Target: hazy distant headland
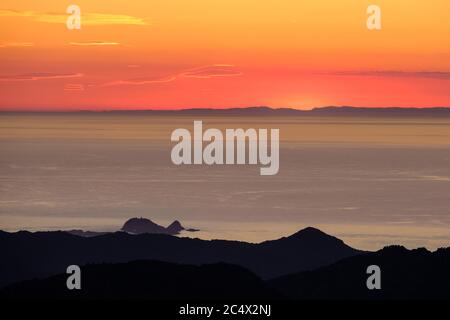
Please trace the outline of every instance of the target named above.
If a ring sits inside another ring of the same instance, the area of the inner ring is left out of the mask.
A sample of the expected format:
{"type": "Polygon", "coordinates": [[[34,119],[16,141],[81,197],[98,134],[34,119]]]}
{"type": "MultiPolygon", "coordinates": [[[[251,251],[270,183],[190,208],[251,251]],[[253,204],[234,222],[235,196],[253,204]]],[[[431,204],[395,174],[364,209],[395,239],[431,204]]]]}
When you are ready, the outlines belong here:
{"type": "Polygon", "coordinates": [[[420,108],[414,107],[364,107],[342,106],[327,106],[314,108],[309,110],[305,110],[292,108],[274,108],[266,106],[253,106],[251,107],[229,108],[199,108],[169,109],[165,110],[155,109],[115,110],[106,108],[103,110],[91,110],[59,111],[44,110],[40,111],[29,110],[19,111],[10,110],[0,111],[0,114],[38,114],[42,113],[47,114],[95,114],[128,115],[142,114],[151,115],[184,115],[189,116],[206,115],[247,116],[343,116],[347,117],[351,116],[362,117],[368,116],[373,117],[413,117],[417,116],[436,117],[450,117],[450,107],[439,106],[435,107],[420,108]]]}

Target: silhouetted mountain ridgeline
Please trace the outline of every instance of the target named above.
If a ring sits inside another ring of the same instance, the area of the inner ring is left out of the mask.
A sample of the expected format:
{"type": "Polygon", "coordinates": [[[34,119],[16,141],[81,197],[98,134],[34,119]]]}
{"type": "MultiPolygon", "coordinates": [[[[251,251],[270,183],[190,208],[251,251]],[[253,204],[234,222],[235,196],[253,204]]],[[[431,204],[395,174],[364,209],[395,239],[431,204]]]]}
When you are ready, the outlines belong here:
{"type": "Polygon", "coordinates": [[[359,254],[362,252],[349,247],[341,240],[313,228],[307,228],[288,237],[256,244],[235,241],[215,240],[210,241],[187,238],[181,238],[164,234],[139,234],[135,235],[122,232],[113,233],[90,237],[82,237],[64,232],[38,232],[34,233],[23,231],[15,233],[0,232],[0,251],[2,256],[0,260],[0,287],[18,281],[48,276],[64,272],[69,265],[85,265],[91,263],[116,263],[137,260],[153,260],[196,265],[222,262],[239,265],[248,269],[260,277],[266,279],[304,270],[310,270],[333,263],[343,258],[359,254]]]}
{"type": "Polygon", "coordinates": [[[423,249],[408,250],[400,246],[390,246],[376,252],[347,258],[329,266],[318,268],[317,270],[300,272],[295,274],[280,277],[269,281],[269,285],[279,293],[294,299],[450,299],[450,248],[440,249],[434,252],[423,249]],[[366,271],[369,265],[377,265],[381,271],[381,290],[368,290],[366,283],[369,276],[366,271]]]}
{"type": "Polygon", "coordinates": [[[170,300],[175,299],[192,300],[199,299],[203,300],[214,299],[273,299],[279,296],[254,274],[243,268],[234,265],[224,264],[214,264],[197,266],[185,265],[155,261],[134,261],[129,263],[86,265],[82,270],[81,290],[68,290],[66,284],[68,274],[60,274],[45,279],[24,281],[7,287],[0,291],[0,297],[9,298],[71,299],[105,299],[109,298],[118,299],[137,299],[170,300]]]}
{"type": "Polygon", "coordinates": [[[198,266],[152,261],[135,261],[126,263],[87,265],[82,268],[81,290],[68,290],[66,286],[67,274],[62,274],[39,280],[30,280],[13,284],[0,290],[0,298],[13,299],[31,298],[48,299],[96,299],[100,298],[127,299],[180,300],[189,301],[198,299],[205,300],[218,300],[222,299],[237,300],[270,300],[287,299],[291,300],[318,299],[446,299],[450,299],[450,248],[438,250],[432,253],[424,249],[408,250],[402,247],[388,247],[374,253],[366,253],[344,259],[329,266],[264,281],[257,276],[241,267],[222,263],[198,266]],[[381,290],[369,290],[366,285],[367,278],[366,267],[373,264],[379,265],[381,272],[381,290]]]}

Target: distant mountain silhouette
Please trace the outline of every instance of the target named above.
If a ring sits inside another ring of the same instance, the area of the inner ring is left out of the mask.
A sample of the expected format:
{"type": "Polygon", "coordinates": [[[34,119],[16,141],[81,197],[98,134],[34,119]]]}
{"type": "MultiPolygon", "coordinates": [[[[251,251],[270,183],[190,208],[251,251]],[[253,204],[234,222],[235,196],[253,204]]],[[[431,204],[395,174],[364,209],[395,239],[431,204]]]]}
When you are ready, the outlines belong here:
{"type": "MultiPolygon", "coordinates": [[[[196,232],[200,229],[190,228],[184,228],[178,220],[176,220],[173,222],[166,228],[157,224],[150,220],[145,218],[132,218],[127,220],[123,226],[119,231],[123,231],[132,234],[152,233],[161,234],[178,235],[181,231],[192,232],[196,232]]],[[[85,237],[91,237],[108,234],[113,232],[86,231],[78,229],[74,229],[70,230],[65,230],[63,231],[75,235],[85,237]]]]}
{"type": "Polygon", "coordinates": [[[450,248],[440,249],[434,252],[430,252],[425,249],[408,250],[400,246],[391,246],[373,253],[368,253],[344,259],[334,264],[311,271],[307,271],[285,276],[268,281],[269,285],[281,294],[296,299],[444,299],[450,299],[450,248]],[[381,290],[367,290],[366,281],[369,276],[366,272],[368,265],[378,265],[381,270],[381,290]]]}
{"type": "Polygon", "coordinates": [[[313,228],[307,228],[288,237],[256,244],[236,241],[216,240],[211,241],[187,238],[181,238],[164,234],[152,234],[146,233],[136,235],[120,232],[91,237],[82,237],[64,232],[38,232],[34,233],[23,231],[15,233],[0,232],[1,257],[0,262],[0,287],[13,282],[56,274],[64,272],[68,265],[76,264],[81,266],[90,263],[107,262],[114,263],[145,259],[190,264],[201,264],[222,262],[239,265],[248,269],[263,278],[271,278],[304,270],[311,270],[337,261],[343,258],[359,254],[361,251],[351,248],[340,240],[313,228]]]}
{"type": "Polygon", "coordinates": [[[123,231],[134,234],[149,233],[161,233],[166,234],[167,232],[166,228],[155,223],[148,219],[144,218],[132,218],[128,220],[127,220],[121,229],[123,231]]]}
{"type": "Polygon", "coordinates": [[[237,266],[225,264],[214,264],[197,266],[177,264],[153,261],[134,261],[129,263],[88,265],[82,268],[81,290],[68,290],[66,286],[67,274],[63,273],[46,279],[21,282],[0,290],[0,298],[7,299],[22,298],[57,299],[105,299],[109,298],[118,299],[133,299],[172,300],[177,299],[190,300],[199,299],[203,300],[220,299],[271,299],[279,297],[262,280],[247,270],[237,266]]]}
{"type": "Polygon", "coordinates": [[[170,234],[178,234],[185,229],[178,220],[176,220],[166,228],[167,232],[170,234]]]}
{"type": "Polygon", "coordinates": [[[185,229],[177,219],[166,228],[157,224],[150,220],[145,218],[140,218],[132,218],[126,221],[121,230],[133,234],[151,233],[158,234],[166,234],[175,235],[179,234],[182,230],[191,231],[198,231],[195,229],[185,229]]]}
{"type": "Polygon", "coordinates": [[[450,108],[448,107],[415,108],[396,107],[376,108],[342,106],[338,107],[334,106],[329,106],[327,107],[315,108],[311,110],[309,115],[320,116],[340,116],[353,117],[351,116],[360,117],[371,117],[373,118],[382,117],[450,117],[450,108]]]}
{"type": "MultiPolygon", "coordinates": [[[[300,116],[351,116],[390,117],[396,117],[400,116],[411,117],[439,117],[443,116],[450,117],[450,107],[444,107],[419,108],[387,107],[378,108],[366,107],[338,106],[327,106],[315,108],[308,110],[304,110],[288,108],[272,108],[264,106],[258,107],[237,108],[219,109],[202,109],[202,108],[178,110],[170,110],[166,111],[156,110],[148,110],[140,112],[159,113],[174,113],[186,115],[238,115],[243,116],[248,115],[289,116],[293,115],[300,116]]],[[[129,112],[127,111],[109,111],[114,113],[129,112]]]]}
{"type": "MultiPolygon", "coordinates": [[[[80,114],[112,114],[123,115],[138,114],[161,115],[172,115],[172,114],[193,116],[210,115],[249,116],[289,116],[293,115],[300,116],[355,116],[359,117],[363,116],[378,117],[450,117],[450,107],[438,106],[425,108],[407,107],[364,107],[342,106],[328,106],[320,107],[309,110],[304,110],[289,108],[272,108],[265,106],[254,106],[252,107],[217,109],[211,108],[192,108],[177,110],[155,110],[151,109],[145,110],[120,110],[98,111],[86,111],[64,112],[66,115],[71,113],[80,114]]],[[[33,114],[41,112],[24,112],[0,111],[0,114],[33,114]]],[[[56,115],[61,112],[44,112],[49,115],[55,114],[56,115]]]]}

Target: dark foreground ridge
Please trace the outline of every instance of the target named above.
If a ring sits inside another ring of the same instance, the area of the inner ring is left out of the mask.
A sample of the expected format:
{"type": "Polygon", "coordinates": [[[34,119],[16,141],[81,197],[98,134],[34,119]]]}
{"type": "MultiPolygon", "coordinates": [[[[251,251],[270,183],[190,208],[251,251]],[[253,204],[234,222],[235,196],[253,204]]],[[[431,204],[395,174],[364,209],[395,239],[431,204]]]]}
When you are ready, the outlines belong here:
{"type": "Polygon", "coordinates": [[[438,250],[432,253],[424,249],[408,250],[402,247],[387,247],[377,252],[363,254],[345,259],[329,266],[312,271],[298,273],[264,281],[244,268],[223,263],[197,266],[151,261],[139,261],[117,264],[107,264],[87,265],[82,268],[82,290],[67,290],[66,285],[67,274],[62,274],[39,280],[31,280],[17,283],[0,290],[0,298],[13,299],[29,298],[50,299],[122,299],[181,300],[185,301],[202,300],[222,300],[226,299],[241,300],[281,300],[330,299],[334,300],[349,299],[450,299],[450,248],[438,250]],[[368,290],[366,286],[366,267],[372,264],[378,265],[382,271],[382,290],[368,290]]]}
{"type": "Polygon", "coordinates": [[[268,282],[270,286],[278,292],[293,299],[450,299],[450,248],[439,249],[433,253],[423,248],[412,250],[399,246],[390,246],[373,253],[368,253],[344,259],[334,264],[311,271],[300,272],[295,274],[279,277],[268,282]],[[369,276],[366,271],[369,265],[378,265],[381,270],[381,290],[368,290],[366,283],[369,276]]]}
{"type": "Polygon", "coordinates": [[[135,261],[127,263],[87,265],[82,270],[82,290],[68,290],[66,286],[67,274],[61,274],[40,280],[31,280],[15,284],[0,291],[0,297],[7,298],[29,298],[38,297],[42,299],[48,298],[53,299],[106,299],[110,298],[117,299],[131,299],[135,298],[142,299],[165,300],[180,299],[199,300],[222,299],[273,299],[279,296],[254,274],[243,268],[237,266],[222,263],[197,266],[154,261],[135,261]]]}
{"type": "Polygon", "coordinates": [[[81,266],[91,263],[117,263],[138,260],[154,260],[195,265],[217,263],[221,262],[238,265],[248,269],[263,279],[271,278],[299,271],[310,270],[333,263],[343,258],[359,254],[362,252],[349,247],[341,240],[313,228],[307,228],[287,237],[257,244],[235,241],[215,240],[211,241],[173,236],[165,234],[131,234],[124,232],[118,232],[89,237],[84,237],[64,232],[38,232],[34,233],[23,231],[14,233],[0,232],[1,257],[0,262],[0,287],[15,282],[40,277],[45,277],[65,272],[67,266],[75,264],[81,266]]]}

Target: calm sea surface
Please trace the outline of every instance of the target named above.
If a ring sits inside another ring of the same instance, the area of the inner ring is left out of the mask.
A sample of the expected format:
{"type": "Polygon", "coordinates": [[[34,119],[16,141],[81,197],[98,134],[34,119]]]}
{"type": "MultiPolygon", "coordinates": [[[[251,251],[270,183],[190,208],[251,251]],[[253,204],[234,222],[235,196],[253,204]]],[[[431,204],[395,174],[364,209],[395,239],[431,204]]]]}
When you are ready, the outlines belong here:
{"type": "Polygon", "coordinates": [[[362,249],[376,249],[388,244],[401,244],[411,247],[425,246],[431,249],[450,245],[450,119],[383,119],[280,117],[200,117],[205,127],[226,128],[280,128],[280,172],[274,176],[259,176],[259,165],[231,166],[176,166],[172,164],[170,134],[176,128],[192,129],[194,118],[169,116],[83,115],[0,115],[0,230],[46,230],[79,228],[91,230],[117,230],[129,217],[142,216],[164,225],[176,219],[188,227],[201,228],[200,232],[183,234],[208,239],[217,238],[258,241],[285,236],[307,226],[314,226],[341,238],[349,244],[362,249]]]}

